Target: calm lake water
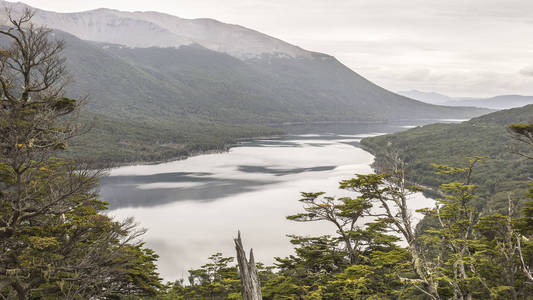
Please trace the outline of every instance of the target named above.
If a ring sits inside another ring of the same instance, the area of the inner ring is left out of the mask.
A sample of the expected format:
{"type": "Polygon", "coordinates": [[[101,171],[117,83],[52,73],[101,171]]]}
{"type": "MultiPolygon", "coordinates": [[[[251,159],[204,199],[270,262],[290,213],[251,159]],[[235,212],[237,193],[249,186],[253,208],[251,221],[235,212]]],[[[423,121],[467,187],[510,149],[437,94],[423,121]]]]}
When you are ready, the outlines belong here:
{"type": "MultiPolygon", "coordinates": [[[[153,248],[160,256],[158,264],[161,275],[166,281],[187,277],[187,270],[204,265],[211,254],[221,252],[226,256],[235,256],[233,238],[241,230],[245,247],[254,249],[256,260],[272,265],[274,256],[283,257],[292,253],[292,247],[286,234],[308,235],[312,236],[335,233],[333,227],[324,222],[300,223],[287,221],[285,217],[302,211],[300,192],[314,192],[323,191],[333,196],[343,196],[349,193],[338,189],[338,181],[352,177],[356,174],[366,174],[372,172],[370,165],[374,156],[358,147],[362,138],[406,129],[419,124],[400,124],[364,125],[350,124],[314,126],[310,127],[298,126],[286,128],[289,134],[281,138],[257,140],[240,144],[225,153],[201,155],[184,160],[152,165],[140,165],[115,168],[110,171],[110,176],[101,181],[101,197],[110,203],[111,210],[109,214],[119,219],[134,217],[141,227],[149,229],[144,238],[148,247],[153,248]]],[[[411,201],[413,210],[418,208],[432,206],[433,201],[416,194],[411,201]]]]}

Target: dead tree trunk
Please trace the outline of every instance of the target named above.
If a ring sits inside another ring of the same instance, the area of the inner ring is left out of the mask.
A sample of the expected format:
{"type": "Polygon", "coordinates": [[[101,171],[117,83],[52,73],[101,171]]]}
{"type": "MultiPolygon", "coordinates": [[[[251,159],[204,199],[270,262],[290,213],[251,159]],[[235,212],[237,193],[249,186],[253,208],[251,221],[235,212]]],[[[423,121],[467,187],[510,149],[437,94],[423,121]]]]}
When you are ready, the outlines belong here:
{"type": "Polygon", "coordinates": [[[241,292],[244,300],[262,300],[261,288],[257,270],[253,254],[253,249],[250,250],[250,258],[247,262],[246,254],[242,245],[242,239],[241,241],[240,230],[238,236],[234,241],[236,246],[237,258],[240,273],[241,283],[241,292]]]}

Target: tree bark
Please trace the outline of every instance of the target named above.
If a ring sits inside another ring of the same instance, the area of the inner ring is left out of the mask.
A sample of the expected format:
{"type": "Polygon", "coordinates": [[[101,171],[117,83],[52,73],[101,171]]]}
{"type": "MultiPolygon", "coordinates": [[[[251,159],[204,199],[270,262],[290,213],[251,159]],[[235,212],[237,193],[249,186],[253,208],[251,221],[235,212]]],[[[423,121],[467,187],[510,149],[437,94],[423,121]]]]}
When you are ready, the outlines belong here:
{"type": "Polygon", "coordinates": [[[243,297],[243,300],[262,300],[261,288],[256,266],[254,259],[253,253],[253,249],[250,250],[250,258],[248,262],[245,251],[242,245],[242,239],[241,241],[240,230],[238,233],[238,237],[234,240],[236,248],[237,255],[237,259],[239,267],[241,282],[241,293],[243,297]]]}

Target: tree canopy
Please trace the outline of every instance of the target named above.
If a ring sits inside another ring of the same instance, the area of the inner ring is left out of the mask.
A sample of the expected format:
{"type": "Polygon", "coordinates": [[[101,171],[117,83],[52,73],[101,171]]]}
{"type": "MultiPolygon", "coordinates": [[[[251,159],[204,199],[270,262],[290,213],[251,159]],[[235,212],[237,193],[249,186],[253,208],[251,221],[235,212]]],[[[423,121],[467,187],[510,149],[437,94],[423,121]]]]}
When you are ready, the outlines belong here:
{"type": "Polygon", "coordinates": [[[63,89],[67,82],[65,59],[61,56],[64,46],[63,42],[51,38],[50,29],[35,26],[30,22],[34,12],[27,10],[17,16],[8,12],[11,25],[0,29],[0,35],[7,46],[0,51],[0,268],[0,295],[4,298],[33,299],[59,298],[68,299],[85,299],[93,297],[109,297],[122,294],[154,294],[160,285],[154,262],[158,257],[151,250],[143,247],[138,240],[143,230],[138,230],[132,220],[116,221],[101,213],[106,207],[106,203],[99,200],[96,188],[101,173],[75,161],[57,158],[56,154],[66,148],[69,140],[80,132],[73,121],[82,102],[64,96],[63,89]]]}

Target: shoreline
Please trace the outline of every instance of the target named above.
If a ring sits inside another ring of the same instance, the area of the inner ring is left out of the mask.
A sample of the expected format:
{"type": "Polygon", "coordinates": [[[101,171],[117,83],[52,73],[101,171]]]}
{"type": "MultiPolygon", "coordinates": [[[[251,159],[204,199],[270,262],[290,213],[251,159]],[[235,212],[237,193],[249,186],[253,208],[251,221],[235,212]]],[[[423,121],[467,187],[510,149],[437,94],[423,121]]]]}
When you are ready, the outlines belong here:
{"type": "MultiPolygon", "coordinates": [[[[442,121],[454,123],[466,120],[453,119],[455,120],[447,119],[415,119],[411,120],[405,119],[391,121],[389,120],[367,121],[322,121],[300,122],[290,122],[278,123],[262,124],[265,126],[270,126],[273,128],[284,130],[284,134],[265,135],[239,138],[233,143],[223,145],[223,149],[213,149],[202,151],[197,151],[193,152],[188,155],[172,157],[165,159],[153,161],[141,161],[143,160],[128,162],[110,162],[108,166],[104,167],[104,169],[110,169],[128,166],[143,165],[153,165],[177,161],[185,160],[192,157],[209,154],[223,153],[227,152],[232,148],[242,143],[247,141],[266,138],[271,139],[278,138],[289,135],[284,126],[317,125],[351,124],[358,125],[371,125],[388,124],[396,122],[404,122],[411,121],[411,122],[432,120],[433,121],[442,121]]],[[[362,144],[359,144],[361,148],[375,156],[375,155],[369,148],[362,144]]]]}
{"type": "Polygon", "coordinates": [[[246,137],[240,138],[234,143],[224,145],[224,149],[214,149],[202,151],[196,151],[188,155],[173,157],[167,159],[152,161],[143,161],[121,162],[110,162],[108,166],[104,167],[104,169],[109,169],[128,166],[143,165],[153,165],[176,161],[185,160],[189,158],[201,155],[208,154],[224,153],[229,151],[232,148],[241,143],[252,140],[259,139],[269,138],[269,139],[282,137],[288,134],[283,127],[286,126],[313,125],[342,124],[366,125],[364,124],[372,125],[387,124],[391,122],[388,120],[384,120],[382,121],[325,121],[303,122],[290,122],[278,123],[262,124],[265,126],[269,126],[273,128],[284,130],[284,134],[266,135],[251,137],[246,137]]]}
{"type": "Polygon", "coordinates": [[[286,134],[282,135],[276,134],[277,135],[251,137],[241,138],[234,143],[224,145],[224,149],[214,149],[202,151],[195,151],[188,155],[182,156],[173,157],[166,159],[154,161],[138,161],[119,163],[111,163],[111,166],[106,167],[103,169],[109,169],[129,166],[144,165],[154,165],[176,161],[186,160],[186,159],[202,155],[222,153],[228,152],[232,148],[244,142],[257,139],[273,138],[277,138],[285,136],[286,134]]]}

